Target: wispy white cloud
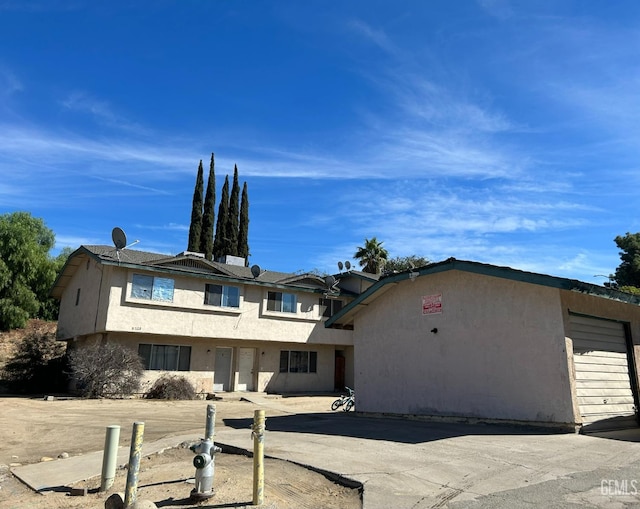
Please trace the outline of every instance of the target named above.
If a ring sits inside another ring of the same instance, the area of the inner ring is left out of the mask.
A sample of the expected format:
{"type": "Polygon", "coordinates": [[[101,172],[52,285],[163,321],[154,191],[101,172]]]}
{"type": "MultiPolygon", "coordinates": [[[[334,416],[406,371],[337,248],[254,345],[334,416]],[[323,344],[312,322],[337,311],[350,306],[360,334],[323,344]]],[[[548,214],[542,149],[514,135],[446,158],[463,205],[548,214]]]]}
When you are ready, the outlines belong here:
{"type": "Polygon", "coordinates": [[[385,52],[393,56],[399,56],[400,52],[399,48],[394,44],[384,31],[375,29],[360,19],[351,19],[348,23],[349,28],[368,42],[373,44],[385,52]]]}
{"type": "Polygon", "coordinates": [[[121,114],[115,112],[113,106],[107,101],[97,99],[84,92],[75,91],[69,95],[63,100],[59,102],[65,109],[88,114],[99,123],[109,127],[140,134],[148,134],[149,130],[142,127],[139,123],[133,122],[125,117],[121,114]]]}
{"type": "Polygon", "coordinates": [[[10,96],[15,93],[23,90],[23,85],[19,79],[14,72],[4,66],[0,65],[0,95],[6,98],[6,97],[10,96]]]}

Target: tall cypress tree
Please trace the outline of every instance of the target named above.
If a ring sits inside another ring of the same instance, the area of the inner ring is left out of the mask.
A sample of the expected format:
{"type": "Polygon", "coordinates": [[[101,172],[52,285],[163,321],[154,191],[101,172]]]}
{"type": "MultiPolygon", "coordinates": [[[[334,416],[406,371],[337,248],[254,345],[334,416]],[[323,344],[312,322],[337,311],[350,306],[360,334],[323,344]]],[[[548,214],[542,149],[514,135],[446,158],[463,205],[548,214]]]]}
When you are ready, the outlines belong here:
{"type": "Polygon", "coordinates": [[[238,256],[238,241],[239,219],[239,207],[240,189],[238,179],[238,171],[237,164],[234,168],[234,172],[233,183],[230,196],[228,214],[225,232],[229,248],[228,254],[235,256],[238,256]]]}
{"type": "Polygon", "coordinates": [[[249,205],[247,184],[245,181],[243,188],[241,199],[239,224],[238,243],[238,256],[245,258],[245,261],[248,266],[249,250],[248,239],[249,217],[249,205]]]}
{"type": "Polygon", "coordinates": [[[226,226],[229,209],[229,179],[227,174],[224,183],[218,211],[218,215],[216,227],[216,231],[213,248],[213,253],[214,261],[229,253],[227,239],[225,238],[226,232],[226,226]]]}
{"type": "Polygon", "coordinates": [[[212,260],[213,256],[213,247],[215,212],[215,180],[214,155],[212,152],[211,156],[210,167],[204,205],[204,210],[202,218],[202,230],[200,242],[200,252],[204,253],[208,260],[212,260]]]}
{"type": "Polygon", "coordinates": [[[192,205],[191,221],[189,231],[188,245],[187,250],[194,252],[199,252],[201,239],[203,206],[203,171],[202,160],[200,160],[197,175],[193,198],[192,205]]]}

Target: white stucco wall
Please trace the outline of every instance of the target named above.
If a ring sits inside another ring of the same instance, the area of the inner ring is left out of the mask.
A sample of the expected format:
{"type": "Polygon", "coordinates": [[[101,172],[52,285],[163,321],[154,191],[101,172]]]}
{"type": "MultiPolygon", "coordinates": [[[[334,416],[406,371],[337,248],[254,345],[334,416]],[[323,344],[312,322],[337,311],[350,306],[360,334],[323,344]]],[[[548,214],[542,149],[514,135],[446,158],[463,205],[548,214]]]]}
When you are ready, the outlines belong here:
{"type": "Polygon", "coordinates": [[[355,380],[358,410],[365,412],[473,417],[525,421],[566,423],[573,421],[573,416],[560,292],[551,288],[459,271],[447,271],[417,278],[415,282],[405,280],[361,310],[354,322],[355,364],[355,380]],[[442,313],[422,315],[422,296],[442,294],[442,313]],[[437,333],[429,332],[436,327],[437,333]]]}

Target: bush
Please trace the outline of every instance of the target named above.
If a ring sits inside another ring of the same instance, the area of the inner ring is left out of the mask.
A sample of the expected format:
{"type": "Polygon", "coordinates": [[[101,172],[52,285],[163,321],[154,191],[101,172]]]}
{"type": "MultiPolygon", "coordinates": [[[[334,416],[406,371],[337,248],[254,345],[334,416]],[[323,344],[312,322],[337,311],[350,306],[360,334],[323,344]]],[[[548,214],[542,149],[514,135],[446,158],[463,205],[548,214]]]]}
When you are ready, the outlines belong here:
{"type": "Polygon", "coordinates": [[[144,368],[142,361],[136,351],[116,343],[106,343],[80,347],[69,352],[69,365],[71,374],[76,383],[76,390],[82,395],[89,398],[129,396],[139,391],[144,368]]]}
{"type": "Polygon", "coordinates": [[[145,397],[149,399],[186,400],[196,399],[196,392],[190,381],[183,376],[171,375],[164,375],[155,382],[150,390],[146,393],[145,397]]]}
{"type": "Polygon", "coordinates": [[[27,393],[61,392],[66,389],[67,381],[65,374],[65,356],[66,344],[56,341],[54,332],[40,331],[36,330],[28,334],[19,344],[16,353],[6,362],[2,375],[9,388],[12,392],[27,393]]]}

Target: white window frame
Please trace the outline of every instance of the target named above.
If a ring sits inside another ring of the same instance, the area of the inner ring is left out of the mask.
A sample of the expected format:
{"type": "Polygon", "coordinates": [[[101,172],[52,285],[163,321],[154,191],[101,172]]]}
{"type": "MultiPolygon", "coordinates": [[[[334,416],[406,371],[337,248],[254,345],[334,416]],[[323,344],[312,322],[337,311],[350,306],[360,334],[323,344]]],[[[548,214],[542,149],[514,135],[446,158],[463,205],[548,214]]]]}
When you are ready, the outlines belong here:
{"type": "Polygon", "coordinates": [[[239,287],[213,283],[207,283],[205,286],[205,290],[204,305],[209,306],[222,307],[236,309],[240,308],[240,296],[241,292],[239,287]],[[213,304],[209,302],[209,294],[219,294],[216,292],[212,292],[208,289],[215,286],[216,287],[220,287],[220,304],[213,304]],[[237,305],[230,305],[229,303],[230,293],[234,291],[238,294],[234,296],[237,300],[237,305]]]}
{"type": "Polygon", "coordinates": [[[131,291],[130,297],[134,299],[148,300],[156,302],[173,302],[175,290],[175,280],[172,278],[168,278],[143,274],[132,274],[131,291]],[[147,280],[151,279],[151,292],[147,291],[148,284],[143,285],[139,280],[143,278],[147,280]],[[164,286],[167,282],[171,282],[170,287],[170,297],[169,294],[169,289],[164,286]],[[136,279],[138,279],[138,283],[136,283],[136,279]]]}
{"type": "Polygon", "coordinates": [[[293,293],[278,291],[267,291],[267,311],[281,313],[297,314],[297,295],[293,293]],[[273,302],[273,309],[270,307],[273,302]],[[270,297],[274,296],[274,298],[270,297]]]}
{"type": "Polygon", "coordinates": [[[140,343],[138,347],[138,352],[143,361],[146,370],[163,371],[190,371],[191,357],[192,348],[188,345],[178,345],[158,344],[140,343]],[[167,361],[171,358],[167,356],[169,349],[176,349],[175,362],[172,366],[167,366],[167,361]],[[148,359],[146,354],[148,351],[148,359]]]}
{"type": "Polygon", "coordinates": [[[318,355],[317,351],[280,350],[280,360],[279,373],[298,373],[313,374],[317,373],[318,355]]]}

